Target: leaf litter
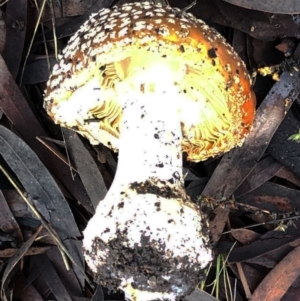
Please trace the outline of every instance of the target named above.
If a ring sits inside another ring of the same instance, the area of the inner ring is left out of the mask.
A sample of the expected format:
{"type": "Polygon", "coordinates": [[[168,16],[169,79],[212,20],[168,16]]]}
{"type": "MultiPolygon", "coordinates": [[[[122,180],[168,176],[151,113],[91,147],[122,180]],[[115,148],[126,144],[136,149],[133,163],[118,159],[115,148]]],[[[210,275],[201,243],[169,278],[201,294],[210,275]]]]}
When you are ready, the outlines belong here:
{"type": "MultiPolygon", "coordinates": [[[[103,198],[113,179],[116,169],[116,155],[101,146],[92,147],[83,139],[70,132],[64,141],[60,128],[53,124],[42,109],[43,92],[49,73],[49,61],[52,66],[55,61],[56,47],[60,53],[69,36],[73,34],[89,15],[103,7],[109,7],[113,1],[60,1],[54,8],[54,13],[48,5],[41,15],[41,22],[37,24],[42,1],[33,4],[24,0],[6,2],[1,9],[6,28],[0,25],[0,82],[0,106],[3,113],[0,120],[1,162],[2,170],[7,172],[14,185],[6,181],[3,174],[0,183],[0,237],[1,295],[4,301],[11,294],[21,300],[114,300],[125,300],[120,292],[114,293],[92,283],[92,275],[88,269],[84,270],[81,246],[82,232],[98,201],[103,198]],[[38,215],[31,213],[31,205],[38,215]],[[18,82],[23,73],[23,83],[18,82]],[[37,30],[33,40],[35,26],[37,30]]],[[[193,164],[185,162],[187,191],[196,200],[202,202],[211,220],[211,230],[216,257],[221,255],[228,259],[223,266],[230,272],[227,276],[237,300],[291,300],[299,282],[299,202],[300,178],[299,145],[287,138],[299,131],[300,111],[298,62],[290,64],[289,59],[299,59],[299,26],[300,22],[298,2],[291,0],[285,2],[284,7],[275,1],[203,0],[197,3],[190,11],[218,29],[230,41],[256,77],[254,88],[258,99],[258,111],[254,128],[243,147],[232,151],[221,158],[215,158],[203,163],[193,164]],[[273,66],[286,66],[273,77],[280,77],[280,81],[274,83],[272,77],[263,77],[255,71],[258,67],[273,66]]],[[[185,299],[192,301],[201,300],[216,300],[209,284],[215,279],[218,268],[216,259],[208,274],[207,281],[200,285],[206,292],[197,289],[185,299]]],[[[221,278],[219,300],[227,300],[228,282],[221,278]]],[[[188,1],[170,1],[171,6],[183,8],[189,5],[188,1]]]]}

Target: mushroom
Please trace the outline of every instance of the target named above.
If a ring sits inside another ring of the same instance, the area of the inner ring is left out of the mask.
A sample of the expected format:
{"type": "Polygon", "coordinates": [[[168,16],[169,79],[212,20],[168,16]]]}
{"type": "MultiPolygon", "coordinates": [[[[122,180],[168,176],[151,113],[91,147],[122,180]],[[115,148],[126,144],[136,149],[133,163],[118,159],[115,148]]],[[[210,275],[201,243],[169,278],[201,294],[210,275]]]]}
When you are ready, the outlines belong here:
{"type": "Polygon", "coordinates": [[[95,214],[86,227],[83,240],[84,254],[88,265],[96,275],[99,283],[113,290],[122,289],[127,299],[138,301],[155,300],[179,300],[191,292],[199,282],[212,258],[212,249],[209,243],[208,223],[199,206],[191,201],[184,188],[182,169],[182,152],[186,152],[189,161],[199,161],[222,154],[234,147],[241,145],[253,122],[255,109],[255,97],[251,87],[251,81],[244,64],[232,48],[217,31],[191,15],[178,9],[146,2],[121,5],[101,10],[90,17],[70,40],[53,71],[47,86],[44,107],[56,123],[79,132],[93,144],[102,143],[119,153],[118,166],[115,178],[105,198],[100,201],[95,214]]]}

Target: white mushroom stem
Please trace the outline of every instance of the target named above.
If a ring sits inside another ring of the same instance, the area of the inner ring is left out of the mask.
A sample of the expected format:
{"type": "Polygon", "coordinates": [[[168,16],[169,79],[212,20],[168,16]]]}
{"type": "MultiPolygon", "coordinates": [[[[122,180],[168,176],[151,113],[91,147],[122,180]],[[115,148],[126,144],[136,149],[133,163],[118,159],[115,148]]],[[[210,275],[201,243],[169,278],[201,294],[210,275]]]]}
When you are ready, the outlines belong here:
{"type": "Polygon", "coordinates": [[[167,300],[176,300],[188,294],[197,284],[204,269],[212,259],[211,250],[208,244],[207,226],[199,208],[189,200],[183,187],[181,144],[182,135],[179,115],[180,101],[174,87],[167,92],[156,87],[156,92],[143,93],[139,92],[121,93],[120,99],[123,109],[123,115],[120,128],[119,160],[117,172],[113,183],[104,200],[100,201],[94,216],[90,221],[84,233],[84,241],[85,257],[89,266],[97,275],[100,283],[113,289],[118,288],[124,290],[127,299],[141,301],[162,299],[167,300]]]}
{"type": "Polygon", "coordinates": [[[113,190],[118,189],[123,185],[129,185],[135,182],[143,182],[152,178],[158,179],[162,181],[167,181],[176,177],[177,181],[182,181],[182,163],[181,142],[182,136],[180,123],[178,113],[178,105],[170,95],[166,96],[158,94],[147,96],[141,93],[139,100],[129,99],[123,109],[123,121],[121,125],[120,134],[118,169],[115,180],[113,184],[113,190]]]}

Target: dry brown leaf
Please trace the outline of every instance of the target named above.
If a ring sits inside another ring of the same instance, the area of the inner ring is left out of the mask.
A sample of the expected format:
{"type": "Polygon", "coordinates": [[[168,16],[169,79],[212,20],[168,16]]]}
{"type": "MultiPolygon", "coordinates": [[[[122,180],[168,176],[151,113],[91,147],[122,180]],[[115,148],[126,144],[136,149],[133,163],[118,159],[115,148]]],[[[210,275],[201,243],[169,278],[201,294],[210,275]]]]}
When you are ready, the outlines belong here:
{"type": "Polygon", "coordinates": [[[250,301],[258,301],[256,300],[265,301],[280,301],[281,299],[292,284],[300,274],[300,246],[297,247],[278,263],[264,279],[256,289],[249,300],[250,301]]]}
{"type": "MultiPolygon", "coordinates": [[[[41,254],[45,253],[51,247],[47,246],[45,247],[32,247],[27,250],[23,255],[24,256],[29,256],[41,254]]],[[[13,256],[18,250],[19,249],[15,249],[7,248],[8,249],[0,250],[0,257],[7,258],[9,258],[13,256]]]]}
{"type": "Polygon", "coordinates": [[[231,232],[232,235],[235,239],[243,244],[247,244],[258,239],[260,236],[261,235],[251,230],[247,229],[232,229],[231,232]]]}
{"type": "Polygon", "coordinates": [[[68,17],[82,15],[86,13],[95,1],[89,0],[81,1],[83,0],[71,0],[73,1],[67,0],[62,0],[63,10],[63,17],[68,17]]]}
{"type": "Polygon", "coordinates": [[[263,235],[258,239],[246,245],[240,247],[236,247],[232,249],[231,253],[229,255],[228,260],[230,263],[243,262],[248,261],[261,256],[268,253],[281,248],[286,245],[288,245],[294,242],[299,241],[300,235],[299,231],[297,226],[299,226],[299,222],[295,222],[295,226],[289,226],[285,232],[275,231],[270,231],[263,235]]]}
{"type": "Polygon", "coordinates": [[[246,278],[245,273],[243,269],[243,265],[240,263],[238,263],[236,264],[239,275],[240,280],[243,286],[244,291],[247,299],[249,299],[251,296],[251,292],[246,278]]]}
{"type": "Polygon", "coordinates": [[[16,280],[14,290],[14,296],[18,297],[20,300],[25,301],[44,301],[44,300],[34,287],[33,285],[26,283],[26,279],[27,280],[23,274],[19,274],[16,280]]]}
{"type": "Polygon", "coordinates": [[[1,278],[1,287],[0,292],[1,296],[1,300],[6,301],[7,301],[7,299],[5,293],[5,287],[6,281],[8,278],[10,274],[13,269],[23,257],[33,243],[40,232],[42,228],[42,226],[40,226],[37,230],[28,241],[27,241],[21,246],[19,250],[18,249],[12,257],[6,262],[6,265],[3,274],[1,278]]]}
{"type": "Polygon", "coordinates": [[[106,300],[104,298],[104,294],[103,289],[101,285],[98,285],[92,298],[91,301],[102,301],[106,300]]]}
{"type": "Polygon", "coordinates": [[[23,236],[20,228],[8,205],[6,200],[1,190],[0,192],[0,228],[4,233],[9,234],[16,238],[17,242],[22,242],[23,240],[23,236]]]}
{"type": "MultiPolygon", "coordinates": [[[[91,6],[94,1],[90,0],[84,0],[86,1],[78,0],[63,0],[58,2],[63,5],[54,5],[54,13],[56,17],[65,17],[80,16],[86,13],[91,6]]],[[[42,20],[42,22],[45,22],[51,19],[51,10],[48,4],[45,8],[42,20]]],[[[44,0],[38,0],[38,4],[40,8],[44,0]]]]}
{"type": "Polygon", "coordinates": [[[226,222],[227,222],[230,210],[227,208],[223,208],[220,206],[219,206],[213,211],[214,215],[215,215],[213,220],[211,220],[209,224],[210,232],[211,239],[213,244],[218,242],[223,232],[226,222]]]}
{"type": "Polygon", "coordinates": [[[209,294],[205,292],[200,290],[201,289],[196,288],[191,294],[185,297],[185,300],[188,301],[218,301],[218,300],[209,294]]]}
{"type": "Polygon", "coordinates": [[[2,53],[5,45],[6,37],[6,28],[5,23],[3,19],[3,14],[4,13],[0,12],[0,54],[2,53]]]}
{"type": "Polygon", "coordinates": [[[250,265],[246,263],[243,264],[243,269],[247,279],[247,282],[252,292],[258,285],[259,285],[265,276],[265,274],[260,270],[260,266],[254,265],[250,265]]]}
{"type": "Polygon", "coordinates": [[[48,300],[47,299],[51,294],[51,290],[50,292],[49,287],[47,284],[41,276],[40,272],[38,268],[32,261],[33,258],[34,260],[34,257],[31,257],[30,262],[30,267],[26,276],[27,276],[26,281],[27,284],[32,284],[39,294],[43,296],[44,300],[48,300]]]}
{"type": "Polygon", "coordinates": [[[26,283],[26,279],[24,275],[20,273],[17,278],[15,283],[14,292],[14,297],[16,297],[23,301],[44,301],[44,300],[34,287],[33,285],[26,283]]]}
{"type": "MultiPolygon", "coordinates": [[[[47,59],[38,59],[26,65],[22,81],[22,84],[26,85],[30,84],[30,85],[47,81],[50,75],[50,71],[48,67],[48,63],[47,59]]],[[[50,64],[51,70],[57,61],[53,58],[49,58],[50,64]]]]}
{"type": "Polygon", "coordinates": [[[100,145],[93,145],[93,147],[97,153],[97,157],[98,161],[104,164],[105,163],[107,163],[109,167],[108,168],[110,169],[110,173],[113,177],[115,175],[117,168],[117,163],[112,154],[111,150],[102,144],[98,144],[100,145]]]}
{"type": "MultiPolygon", "coordinates": [[[[67,150],[74,162],[79,173],[81,179],[89,196],[95,210],[100,200],[104,199],[107,192],[107,189],[105,185],[104,180],[93,158],[89,152],[85,147],[83,143],[75,132],[67,129],[62,127],[63,134],[65,141],[67,150]]],[[[88,211],[92,212],[91,209],[88,211]]]]}
{"type": "MultiPolygon", "coordinates": [[[[98,1],[94,1],[93,5],[89,8],[87,12],[81,16],[73,19],[68,22],[64,23],[63,25],[56,28],[56,34],[58,39],[60,39],[67,36],[73,35],[86,20],[88,20],[89,16],[93,13],[95,13],[99,11],[99,10],[103,8],[110,7],[114,1],[112,0],[100,0],[98,1]]],[[[52,39],[53,37],[53,32],[51,32],[46,35],[47,39],[52,39]]]]}
{"type": "Polygon", "coordinates": [[[274,0],[267,0],[263,1],[259,0],[222,0],[234,5],[246,8],[248,9],[262,11],[271,13],[282,14],[299,14],[300,12],[300,2],[297,0],[286,0],[282,1],[274,0]]]}
{"type": "Polygon", "coordinates": [[[300,195],[300,191],[298,190],[289,188],[285,186],[276,184],[271,182],[267,182],[262,185],[249,193],[237,198],[236,197],[236,202],[245,204],[275,213],[289,212],[300,211],[300,201],[299,203],[300,195]]]}
{"type": "Polygon", "coordinates": [[[78,240],[70,239],[63,241],[70,252],[70,254],[75,262],[76,262],[77,266],[73,264],[72,266],[74,271],[81,286],[82,287],[86,286],[85,285],[86,277],[83,273],[85,270],[85,261],[83,255],[83,249],[82,242],[78,240]]]}
{"type": "Polygon", "coordinates": [[[293,135],[298,133],[300,129],[299,114],[296,105],[292,110],[288,112],[283,121],[276,132],[271,142],[268,147],[267,152],[281,164],[286,167],[294,173],[300,178],[300,163],[299,159],[300,155],[300,144],[290,138],[293,135]]]}
{"type": "Polygon", "coordinates": [[[284,168],[279,170],[276,174],[277,177],[284,179],[297,186],[300,187],[300,178],[298,177],[292,172],[286,168],[284,166],[284,168]]]}
{"type": "Polygon", "coordinates": [[[60,238],[61,240],[71,237],[81,236],[68,203],[54,180],[49,172],[42,163],[34,152],[20,138],[4,127],[0,125],[0,153],[6,162],[14,172],[22,184],[28,195],[28,198],[43,217],[55,230],[60,238]]]}
{"type": "Polygon", "coordinates": [[[70,295],[67,291],[61,280],[58,275],[52,263],[46,254],[41,254],[43,255],[39,255],[32,257],[31,261],[39,271],[43,279],[47,284],[49,288],[57,300],[72,301],[72,299],[70,295]]]}
{"type": "Polygon", "coordinates": [[[82,294],[82,290],[79,283],[77,278],[76,275],[72,269],[68,270],[66,270],[63,260],[59,251],[57,247],[52,247],[47,253],[47,255],[54,267],[64,286],[70,295],[71,296],[81,296],[82,294]]]}
{"type": "MultiPolygon", "coordinates": [[[[203,0],[197,1],[197,5],[190,10],[199,18],[210,22],[237,29],[257,39],[268,41],[273,41],[278,38],[288,37],[299,38],[299,21],[300,19],[298,15],[290,15],[266,13],[267,12],[249,10],[242,7],[236,6],[222,0],[203,0]]],[[[169,0],[171,6],[184,6],[177,0],[169,0]]]]}
{"type": "Polygon", "coordinates": [[[14,79],[16,78],[19,71],[21,61],[22,57],[25,40],[27,24],[27,8],[28,0],[15,0],[13,1],[8,1],[5,14],[6,34],[6,41],[4,49],[2,55],[14,79]]]}
{"type": "Polygon", "coordinates": [[[250,192],[263,184],[275,176],[278,171],[283,168],[283,166],[270,157],[266,157],[266,158],[260,161],[245,180],[238,188],[235,192],[234,194],[236,198],[250,192]]]}
{"type": "Polygon", "coordinates": [[[298,297],[299,295],[300,297],[300,276],[298,276],[298,277],[294,282],[289,288],[285,295],[284,295],[280,301],[296,301],[298,297]]]}

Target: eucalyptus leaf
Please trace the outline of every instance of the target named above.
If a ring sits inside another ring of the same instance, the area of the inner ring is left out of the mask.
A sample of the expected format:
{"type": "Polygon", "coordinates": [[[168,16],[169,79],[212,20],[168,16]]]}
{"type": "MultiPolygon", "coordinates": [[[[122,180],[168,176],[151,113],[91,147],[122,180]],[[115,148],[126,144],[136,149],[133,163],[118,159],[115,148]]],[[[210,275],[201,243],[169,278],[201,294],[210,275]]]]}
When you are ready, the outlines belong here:
{"type": "Polygon", "coordinates": [[[5,127],[0,126],[0,153],[6,162],[14,172],[26,191],[36,208],[41,214],[51,225],[56,231],[59,236],[62,240],[66,238],[80,236],[80,233],[69,206],[61,191],[49,172],[42,163],[38,157],[25,142],[5,127]]]}

